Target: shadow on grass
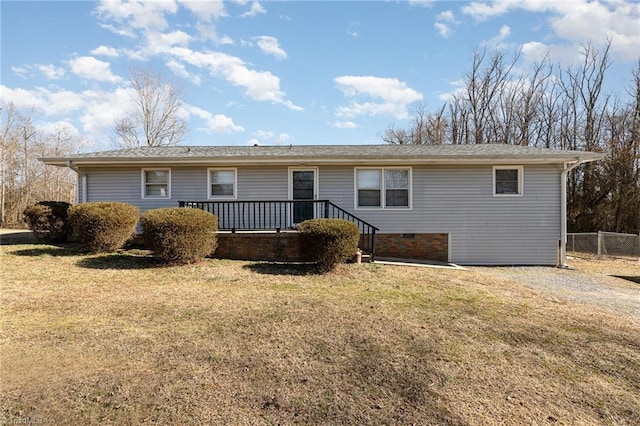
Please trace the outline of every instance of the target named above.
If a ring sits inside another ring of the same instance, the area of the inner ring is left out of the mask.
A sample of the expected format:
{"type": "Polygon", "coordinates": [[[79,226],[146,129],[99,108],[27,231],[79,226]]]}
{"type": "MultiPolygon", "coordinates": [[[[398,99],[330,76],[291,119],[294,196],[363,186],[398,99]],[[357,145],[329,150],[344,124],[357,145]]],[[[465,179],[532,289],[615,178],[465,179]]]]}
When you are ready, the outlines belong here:
{"type": "Polygon", "coordinates": [[[20,232],[14,232],[4,233],[0,235],[0,245],[4,246],[7,245],[30,244],[43,244],[35,237],[31,231],[22,231],[20,232]]]}
{"type": "Polygon", "coordinates": [[[629,281],[639,284],[640,284],[640,276],[627,276],[617,275],[613,275],[614,277],[623,279],[629,281]]]}
{"type": "Polygon", "coordinates": [[[80,267],[91,269],[107,270],[111,269],[118,270],[133,270],[140,269],[159,268],[164,266],[157,259],[150,256],[138,255],[127,253],[115,253],[113,254],[108,254],[92,257],[86,257],[79,260],[76,264],[80,267]]]}
{"type": "Polygon", "coordinates": [[[315,264],[297,263],[287,263],[265,262],[259,262],[246,265],[243,267],[256,273],[268,275],[294,275],[301,276],[322,274],[322,272],[315,264]]]}
{"type": "MultiPolygon", "coordinates": [[[[49,256],[59,257],[66,256],[78,256],[86,254],[86,250],[82,246],[75,244],[66,244],[64,245],[48,245],[41,247],[29,249],[17,250],[11,253],[18,256],[28,256],[32,257],[49,256]]],[[[39,244],[48,244],[40,242],[39,244]]]]}

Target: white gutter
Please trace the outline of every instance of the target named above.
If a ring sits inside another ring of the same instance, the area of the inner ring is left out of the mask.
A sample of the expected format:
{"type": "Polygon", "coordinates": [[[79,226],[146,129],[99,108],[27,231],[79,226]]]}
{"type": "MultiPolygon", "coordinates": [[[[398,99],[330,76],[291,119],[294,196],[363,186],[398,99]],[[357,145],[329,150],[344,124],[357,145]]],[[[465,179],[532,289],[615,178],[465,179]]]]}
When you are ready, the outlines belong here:
{"type": "Polygon", "coordinates": [[[77,174],[81,178],[82,192],[78,194],[78,203],[82,203],[87,201],[87,178],[86,174],[82,172],[75,166],[73,164],[71,160],[67,160],[66,165],[77,174]]]}
{"type": "Polygon", "coordinates": [[[581,157],[572,163],[564,163],[562,172],[561,173],[561,216],[560,245],[560,256],[558,268],[568,268],[566,261],[567,226],[567,173],[580,165],[591,161],[595,161],[597,159],[586,159],[581,157]]]}

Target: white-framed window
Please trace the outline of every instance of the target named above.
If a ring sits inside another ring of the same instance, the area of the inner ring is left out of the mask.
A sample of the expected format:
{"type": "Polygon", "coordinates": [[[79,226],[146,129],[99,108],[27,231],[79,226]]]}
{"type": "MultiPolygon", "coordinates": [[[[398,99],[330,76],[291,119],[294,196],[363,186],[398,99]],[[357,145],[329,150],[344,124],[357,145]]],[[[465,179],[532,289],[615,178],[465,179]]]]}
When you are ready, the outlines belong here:
{"type": "Polygon", "coordinates": [[[237,170],[234,168],[208,168],[208,199],[233,199],[237,198],[237,170]]]}
{"type": "Polygon", "coordinates": [[[141,174],[142,178],[142,198],[171,198],[171,169],[165,168],[167,169],[142,169],[141,174]]]}
{"type": "Polygon", "coordinates": [[[401,167],[392,167],[388,168],[355,168],[355,209],[380,208],[411,208],[411,168],[401,167]]]}
{"type": "Polygon", "coordinates": [[[494,196],[519,196],[523,195],[523,166],[493,166],[493,192],[494,196]]]}

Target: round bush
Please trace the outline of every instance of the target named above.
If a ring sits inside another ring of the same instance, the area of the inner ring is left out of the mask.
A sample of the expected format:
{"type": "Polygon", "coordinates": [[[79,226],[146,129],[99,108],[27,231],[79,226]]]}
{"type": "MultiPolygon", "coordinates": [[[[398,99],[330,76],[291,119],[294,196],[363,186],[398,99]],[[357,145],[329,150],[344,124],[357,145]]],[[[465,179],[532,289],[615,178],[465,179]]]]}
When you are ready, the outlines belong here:
{"type": "Polygon", "coordinates": [[[139,219],[139,209],[132,205],[120,202],[90,202],[72,206],[69,210],[69,221],[77,238],[92,252],[110,252],[119,249],[130,239],[134,236],[136,225],[139,219]]]}
{"type": "Polygon", "coordinates": [[[302,245],[308,252],[310,260],[314,262],[323,270],[331,270],[338,264],[343,262],[348,258],[354,255],[357,252],[360,235],[358,227],[353,223],[349,221],[340,219],[313,219],[302,222],[298,226],[302,245]]]}
{"type": "Polygon", "coordinates": [[[68,221],[68,211],[71,205],[67,202],[55,201],[42,201],[26,208],[23,213],[24,219],[30,229],[36,237],[45,241],[58,243],[67,241],[71,232],[71,228],[68,221]]]}
{"type": "Polygon", "coordinates": [[[174,208],[163,208],[146,211],[143,215],[142,220],[143,234],[146,246],[153,251],[155,255],[166,263],[173,264],[184,264],[196,262],[213,253],[217,246],[217,233],[218,221],[216,216],[208,212],[198,209],[178,207],[174,208]]]}

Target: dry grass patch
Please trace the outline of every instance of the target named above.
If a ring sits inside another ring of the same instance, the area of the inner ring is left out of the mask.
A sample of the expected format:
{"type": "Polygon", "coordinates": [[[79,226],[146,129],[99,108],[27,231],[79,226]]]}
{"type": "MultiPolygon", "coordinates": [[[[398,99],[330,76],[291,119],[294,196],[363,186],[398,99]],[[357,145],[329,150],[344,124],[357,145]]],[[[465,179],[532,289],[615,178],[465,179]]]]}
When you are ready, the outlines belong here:
{"type": "Polygon", "coordinates": [[[16,241],[2,246],[1,339],[2,414],[10,420],[31,416],[53,424],[223,423],[230,424],[622,424],[640,424],[640,332],[638,324],[572,304],[555,303],[511,281],[488,276],[479,271],[457,271],[373,265],[344,265],[328,275],[316,275],[304,266],[212,260],[189,266],[157,267],[144,251],[124,251],[110,255],[83,255],[69,249],[16,241]]]}
{"type": "Polygon", "coordinates": [[[640,259],[637,257],[628,257],[598,256],[586,253],[572,253],[573,255],[568,262],[571,267],[584,271],[596,274],[600,274],[614,276],[635,277],[640,279],[640,259]]]}

